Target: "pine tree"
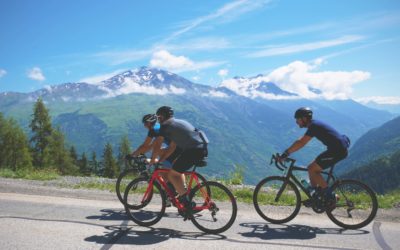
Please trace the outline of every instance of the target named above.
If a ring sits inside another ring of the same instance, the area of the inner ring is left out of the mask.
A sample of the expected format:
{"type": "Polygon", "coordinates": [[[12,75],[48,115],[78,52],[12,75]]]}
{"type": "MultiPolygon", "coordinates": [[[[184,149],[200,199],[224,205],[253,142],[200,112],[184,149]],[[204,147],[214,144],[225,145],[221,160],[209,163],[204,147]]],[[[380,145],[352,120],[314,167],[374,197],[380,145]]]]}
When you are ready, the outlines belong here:
{"type": "Polygon", "coordinates": [[[51,120],[47,109],[44,104],[42,99],[40,97],[34,105],[33,118],[31,122],[29,127],[31,128],[33,134],[30,141],[33,145],[32,149],[33,159],[33,165],[37,168],[49,167],[45,165],[49,160],[49,151],[48,146],[50,142],[51,138],[52,129],[51,120]]]}
{"type": "Polygon", "coordinates": [[[131,149],[129,140],[127,135],[126,135],[122,137],[121,140],[119,147],[118,160],[117,158],[118,166],[120,171],[125,169],[125,159],[126,155],[131,153],[131,149]]]}
{"type": "Polygon", "coordinates": [[[55,129],[52,134],[52,139],[49,147],[50,149],[51,161],[50,165],[58,170],[60,174],[65,175],[76,175],[78,171],[76,166],[73,164],[73,160],[70,155],[69,151],[66,149],[65,144],[65,139],[63,134],[59,128],[55,129]]]}
{"type": "Polygon", "coordinates": [[[103,155],[104,172],[104,176],[109,178],[113,178],[118,174],[116,161],[115,160],[113,156],[113,154],[112,147],[110,143],[106,143],[103,155]]]}
{"type": "Polygon", "coordinates": [[[98,168],[99,164],[97,160],[97,157],[96,152],[93,151],[92,154],[91,159],[89,163],[90,168],[90,172],[95,173],[93,174],[98,175],[99,170],[98,168]]]}
{"type": "Polygon", "coordinates": [[[74,146],[71,146],[70,149],[69,154],[71,158],[74,165],[77,166],[78,166],[78,156],[76,150],[74,146]]]}
{"type": "Polygon", "coordinates": [[[87,176],[90,175],[90,171],[89,170],[87,158],[85,153],[82,153],[81,159],[79,161],[79,172],[83,175],[87,176]]]}
{"type": "Polygon", "coordinates": [[[0,168],[8,167],[15,171],[23,169],[28,169],[32,168],[32,159],[29,151],[29,147],[27,137],[17,123],[12,119],[6,120],[0,112],[0,168]]]}

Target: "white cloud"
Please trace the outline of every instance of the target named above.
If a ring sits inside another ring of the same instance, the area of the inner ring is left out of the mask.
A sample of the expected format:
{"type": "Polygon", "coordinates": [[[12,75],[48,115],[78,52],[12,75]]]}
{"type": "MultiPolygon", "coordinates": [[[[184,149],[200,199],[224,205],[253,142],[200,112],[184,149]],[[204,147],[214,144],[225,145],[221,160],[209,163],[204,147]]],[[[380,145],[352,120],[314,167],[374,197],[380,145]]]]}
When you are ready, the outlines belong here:
{"type": "Polygon", "coordinates": [[[260,76],[253,78],[243,78],[229,79],[222,82],[221,86],[224,86],[241,95],[254,98],[259,97],[267,99],[288,99],[297,98],[292,96],[276,96],[255,90],[261,82],[270,82],[274,83],[283,90],[296,94],[303,98],[347,99],[351,97],[352,91],[352,86],[357,83],[364,81],[370,78],[370,73],[362,71],[317,71],[318,68],[324,61],[319,59],[309,63],[300,61],[296,61],[284,66],[278,68],[274,70],[266,76],[260,76]],[[321,91],[321,95],[310,90],[317,89],[321,91]]]}
{"type": "Polygon", "coordinates": [[[274,47],[262,50],[249,54],[248,57],[266,57],[280,55],[290,54],[303,52],[315,50],[325,48],[337,46],[341,45],[355,42],[363,39],[363,36],[352,35],[350,36],[344,36],[336,39],[330,40],[321,41],[309,43],[292,45],[278,46],[274,46],[274,47]]]}
{"type": "Polygon", "coordinates": [[[322,63],[321,59],[316,61],[309,63],[298,61],[293,62],[287,65],[274,70],[267,76],[270,81],[275,83],[282,89],[299,95],[306,98],[322,97],[326,99],[346,99],[350,97],[352,92],[352,85],[369,79],[371,74],[369,72],[359,71],[329,71],[315,72],[322,63]],[[311,91],[310,91],[310,88],[321,90],[323,94],[319,95],[311,91]]]}
{"type": "Polygon", "coordinates": [[[366,104],[370,102],[374,102],[378,104],[389,105],[400,105],[400,97],[398,96],[373,96],[369,97],[357,98],[356,101],[366,104]]]}
{"type": "Polygon", "coordinates": [[[109,73],[107,73],[100,75],[91,76],[80,79],[79,81],[82,82],[93,84],[98,84],[101,82],[110,78],[127,70],[128,69],[120,69],[109,73]]]}
{"type": "Polygon", "coordinates": [[[207,94],[203,94],[203,96],[208,96],[220,98],[228,98],[229,96],[225,93],[220,91],[212,90],[207,94]]]}
{"type": "Polygon", "coordinates": [[[7,71],[3,69],[0,69],[0,78],[6,75],[7,73],[7,71]]]}
{"type": "Polygon", "coordinates": [[[40,68],[39,67],[35,67],[31,69],[28,72],[27,76],[31,79],[39,81],[44,81],[45,79],[45,78],[40,68]]]}
{"type": "Polygon", "coordinates": [[[191,20],[182,25],[182,28],[178,30],[172,34],[167,38],[166,38],[164,42],[167,42],[185,33],[190,31],[203,24],[209,22],[215,23],[217,19],[218,20],[225,21],[229,20],[233,20],[240,15],[251,11],[260,9],[264,5],[268,4],[271,1],[267,0],[238,0],[226,4],[214,12],[204,16],[199,17],[193,20],[191,20]]]}
{"type": "Polygon", "coordinates": [[[191,78],[195,81],[199,81],[200,79],[200,77],[198,76],[194,76],[191,78]]]}
{"type": "Polygon", "coordinates": [[[218,71],[218,75],[222,77],[224,77],[228,75],[229,71],[226,69],[222,69],[218,71]]]}
{"type": "Polygon", "coordinates": [[[150,66],[159,68],[163,68],[170,71],[177,72],[191,71],[203,69],[217,66],[222,64],[225,62],[205,61],[199,62],[195,62],[184,56],[176,56],[165,50],[161,50],[154,53],[152,58],[150,61],[150,66]]]}
{"type": "Polygon", "coordinates": [[[166,95],[171,94],[180,95],[185,93],[186,91],[185,89],[174,87],[176,86],[165,87],[161,88],[157,88],[151,85],[142,84],[142,85],[129,78],[125,78],[124,82],[121,88],[120,88],[116,90],[112,90],[105,87],[99,87],[108,93],[106,97],[112,97],[120,95],[128,94],[133,93],[143,93],[151,95],[166,95]]]}

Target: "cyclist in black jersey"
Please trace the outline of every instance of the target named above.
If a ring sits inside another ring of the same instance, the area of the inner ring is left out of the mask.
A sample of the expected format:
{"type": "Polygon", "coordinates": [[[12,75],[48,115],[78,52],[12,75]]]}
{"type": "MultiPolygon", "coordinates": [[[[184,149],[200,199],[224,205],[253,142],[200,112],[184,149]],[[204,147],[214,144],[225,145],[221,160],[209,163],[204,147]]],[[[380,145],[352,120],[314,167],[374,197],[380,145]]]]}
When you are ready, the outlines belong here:
{"type": "Polygon", "coordinates": [[[170,143],[165,153],[161,155],[159,160],[162,161],[171,155],[175,154],[178,147],[180,150],[179,154],[173,162],[171,171],[168,172],[167,178],[174,186],[179,195],[180,195],[179,200],[188,206],[188,197],[186,197],[185,183],[185,179],[182,173],[192,167],[197,162],[206,157],[208,153],[207,150],[208,140],[204,133],[196,128],[186,121],[174,118],[174,113],[172,107],[164,106],[158,109],[156,114],[161,125],[160,134],[156,139],[153,152],[152,158],[150,163],[155,163],[161,149],[162,141],[166,139],[170,140],[170,143]]]}
{"type": "Polygon", "coordinates": [[[312,187],[320,187],[326,195],[330,196],[330,190],[327,189],[327,184],[321,173],[322,170],[333,166],[338,162],[346,158],[348,154],[348,148],[350,145],[350,141],[348,137],[337,132],[334,128],[323,122],[313,119],[313,113],[311,109],[306,107],[302,107],[297,110],[294,115],[296,122],[300,128],[307,128],[306,133],[301,138],[297,140],[287,149],[282,153],[280,161],[281,160],[288,157],[292,153],[297,151],[303,147],[314,137],[315,137],[325,145],[327,146],[327,150],[320,154],[308,167],[308,171],[311,184],[312,187]]]}

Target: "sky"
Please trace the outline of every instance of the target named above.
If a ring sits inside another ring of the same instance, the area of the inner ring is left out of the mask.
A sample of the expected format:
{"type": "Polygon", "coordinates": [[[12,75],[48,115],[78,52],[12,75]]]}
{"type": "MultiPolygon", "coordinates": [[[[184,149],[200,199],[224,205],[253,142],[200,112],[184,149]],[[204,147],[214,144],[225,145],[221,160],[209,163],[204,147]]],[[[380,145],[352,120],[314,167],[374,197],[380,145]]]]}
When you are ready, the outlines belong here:
{"type": "Polygon", "coordinates": [[[344,99],[351,98],[362,102],[373,101],[383,104],[400,104],[400,72],[399,68],[400,48],[400,0],[278,0],[180,1],[173,0],[143,1],[117,0],[35,0],[0,0],[0,92],[28,92],[54,85],[71,82],[84,82],[95,83],[125,71],[143,66],[161,68],[180,75],[194,82],[214,86],[225,86],[240,91],[244,83],[235,76],[273,81],[281,88],[298,93],[302,96],[312,98],[311,88],[321,89],[326,99],[344,99]]]}

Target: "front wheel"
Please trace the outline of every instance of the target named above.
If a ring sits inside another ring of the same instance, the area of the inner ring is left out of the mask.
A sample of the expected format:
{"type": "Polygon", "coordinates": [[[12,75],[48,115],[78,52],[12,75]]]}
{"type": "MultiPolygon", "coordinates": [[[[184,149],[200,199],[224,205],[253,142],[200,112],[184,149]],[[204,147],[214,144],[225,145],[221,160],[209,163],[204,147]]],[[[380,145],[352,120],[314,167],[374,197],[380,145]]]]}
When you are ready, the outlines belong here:
{"type": "Polygon", "coordinates": [[[277,224],[285,223],[293,219],[299,212],[301,204],[301,199],[299,191],[293,182],[285,180],[287,178],[276,176],[264,178],[256,187],[253,194],[253,204],[258,214],[266,221],[277,224]]]}
{"type": "Polygon", "coordinates": [[[121,203],[124,204],[123,193],[120,192],[123,192],[128,184],[133,180],[138,177],[138,174],[136,170],[132,169],[128,169],[122,172],[121,172],[117,179],[115,188],[117,196],[121,203]]]}
{"type": "Polygon", "coordinates": [[[359,229],[369,224],[375,218],[378,208],[378,204],[376,196],[373,190],[363,183],[356,180],[340,180],[334,184],[332,189],[336,197],[336,204],[334,204],[333,208],[326,211],[328,217],[337,225],[346,229],[359,229]]]}
{"type": "Polygon", "coordinates": [[[236,219],[237,211],[237,203],[232,193],[223,185],[217,182],[212,181],[208,181],[196,187],[191,191],[190,200],[196,204],[192,211],[193,214],[191,220],[196,227],[206,233],[215,234],[221,233],[230,228],[236,219]]]}
{"type": "Polygon", "coordinates": [[[133,221],[139,225],[144,226],[150,226],[155,224],[161,219],[165,212],[166,204],[165,197],[165,193],[162,191],[159,183],[154,182],[151,186],[147,178],[137,178],[130,183],[127,187],[124,194],[125,210],[127,214],[133,221]]]}

